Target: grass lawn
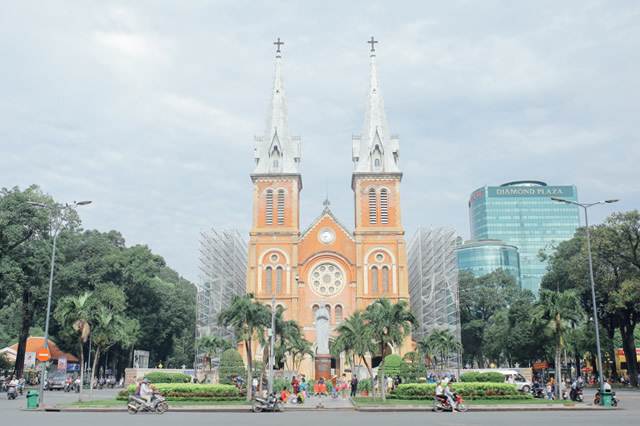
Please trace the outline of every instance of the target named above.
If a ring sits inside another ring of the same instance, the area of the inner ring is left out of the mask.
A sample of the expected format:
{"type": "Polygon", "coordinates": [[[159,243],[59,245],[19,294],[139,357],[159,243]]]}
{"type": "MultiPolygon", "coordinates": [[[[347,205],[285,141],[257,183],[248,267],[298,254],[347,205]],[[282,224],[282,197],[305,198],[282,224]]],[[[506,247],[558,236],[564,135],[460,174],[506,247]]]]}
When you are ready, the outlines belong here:
{"type": "MultiPolygon", "coordinates": [[[[573,402],[561,400],[546,400],[535,398],[534,399],[516,400],[477,400],[465,401],[470,405],[514,405],[557,404],[566,404],[573,405],[573,402]]],[[[390,399],[383,403],[379,397],[374,403],[370,397],[357,397],[353,399],[356,405],[387,405],[391,406],[398,405],[404,405],[429,406],[433,405],[433,400],[410,400],[390,399]]]]}
{"type": "MultiPolygon", "coordinates": [[[[241,401],[167,401],[169,406],[199,406],[222,405],[249,405],[251,403],[243,400],[241,401]]],[[[118,400],[114,398],[110,399],[78,402],[62,404],[60,405],[69,406],[126,406],[127,401],[118,400]]]]}

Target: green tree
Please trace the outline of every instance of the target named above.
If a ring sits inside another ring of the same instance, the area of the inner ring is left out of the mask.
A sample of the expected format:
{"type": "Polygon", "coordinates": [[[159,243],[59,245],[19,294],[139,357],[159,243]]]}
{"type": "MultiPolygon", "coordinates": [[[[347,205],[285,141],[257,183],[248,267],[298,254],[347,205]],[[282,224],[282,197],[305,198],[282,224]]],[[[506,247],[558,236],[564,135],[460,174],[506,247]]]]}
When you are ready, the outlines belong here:
{"type": "MultiPolygon", "coordinates": [[[[377,346],[373,339],[372,329],[365,318],[363,311],[358,310],[351,315],[336,326],[335,330],[338,334],[332,344],[330,349],[333,357],[339,358],[341,352],[345,352],[348,360],[359,356],[366,368],[370,377],[373,378],[372,368],[366,357],[369,354],[374,354],[377,350],[377,346]]],[[[375,392],[372,392],[372,398],[375,402],[375,392]]]]}
{"type": "MultiPolygon", "coordinates": [[[[84,384],[84,345],[88,338],[90,333],[90,324],[93,306],[91,298],[92,294],[90,292],[86,292],[79,296],[66,296],[61,300],[56,309],[54,316],[60,323],[64,324],[75,332],[77,339],[80,362],[80,381],[84,384]]],[[[81,385],[78,401],[82,401],[82,387],[81,385]]]]}
{"type": "Polygon", "coordinates": [[[253,294],[248,294],[244,296],[233,295],[230,306],[219,313],[218,318],[220,324],[225,327],[232,326],[236,337],[239,341],[243,342],[247,356],[247,369],[248,373],[247,386],[247,401],[252,400],[252,385],[251,387],[253,368],[252,351],[253,339],[259,334],[263,334],[263,330],[270,325],[271,313],[267,306],[253,300],[253,294]]]}
{"type": "MultiPolygon", "coordinates": [[[[367,307],[365,311],[365,319],[367,320],[372,331],[372,336],[374,340],[379,346],[379,352],[382,357],[381,366],[382,373],[378,376],[384,381],[385,373],[385,351],[392,346],[401,346],[406,336],[410,335],[411,327],[416,321],[415,317],[408,308],[408,302],[402,299],[393,305],[388,298],[379,298],[367,307]]],[[[385,386],[381,386],[382,392],[382,400],[386,402],[385,386]]]]}
{"type": "Polygon", "coordinates": [[[419,353],[424,357],[425,365],[430,366],[432,361],[435,357],[437,352],[436,348],[434,346],[434,342],[428,337],[424,337],[416,343],[416,347],[419,353]]]}
{"type": "Polygon", "coordinates": [[[563,292],[556,292],[545,289],[541,289],[539,293],[539,302],[534,306],[533,315],[533,321],[543,326],[546,332],[553,340],[555,347],[555,359],[556,379],[554,383],[556,399],[560,393],[559,384],[561,381],[561,356],[563,345],[569,329],[573,325],[577,325],[583,318],[584,314],[577,295],[574,291],[570,290],[563,292]]]}

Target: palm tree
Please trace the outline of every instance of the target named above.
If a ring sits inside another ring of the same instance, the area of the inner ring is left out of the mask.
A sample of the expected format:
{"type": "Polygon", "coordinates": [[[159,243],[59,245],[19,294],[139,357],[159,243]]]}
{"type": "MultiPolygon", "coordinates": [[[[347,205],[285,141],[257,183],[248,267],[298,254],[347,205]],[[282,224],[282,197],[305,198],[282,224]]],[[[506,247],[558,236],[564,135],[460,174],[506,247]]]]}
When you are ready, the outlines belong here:
{"type": "Polygon", "coordinates": [[[431,366],[431,361],[435,358],[436,350],[434,346],[434,342],[429,337],[425,337],[415,344],[418,352],[424,356],[425,365],[431,366]]]}
{"type": "Polygon", "coordinates": [[[84,380],[84,346],[90,333],[90,321],[92,305],[91,292],[86,292],[78,297],[70,296],[64,297],[60,302],[54,314],[57,320],[64,326],[70,326],[76,332],[78,341],[80,361],[80,389],[78,401],[82,401],[82,392],[84,380]]]}
{"type": "MultiPolygon", "coordinates": [[[[348,359],[351,355],[360,357],[368,372],[370,377],[373,379],[372,367],[366,358],[367,354],[372,354],[376,352],[377,346],[373,338],[372,329],[367,322],[363,311],[355,311],[353,314],[341,322],[335,329],[338,335],[334,340],[331,346],[332,356],[339,358],[340,352],[346,352],[348,359]]],[[[372,392],[372,397],[375,402],[375,392],[372,392]]]]}
{"type": "Polygon", "coordinates": [[[448,360],[450,352],[456,352],[462,349],[462,345],[452,333],[449,329],[434,329],[428,339],[433,347],[439,354],[439,359],[442,371],[446,360],[448,366],[448,360]]]}
{"type": "MultiPolygon", "coordinates": [[[[99,306],[95,311],[92,319],[93,325],[92,336],[92,340],[96,347],[95,357],[93,362],[92,375],[96,374],[96,370],[101,351],[122,340],[122,335],[125,321],[119,314],[112,312],[112,310],[104,306],[99,306]]],[[[90,381],[89,400],[92,400],[93,384],[93,376],[90,381]]]]}
{"type": "MultiPolygon", "coordinates": [[[[411,325],[416,322],[416,318],[408,308],[408,302],[402,299],[393,305],[388,298],[379,298],[367,307],[365,313],[365,317],[371,330],[374,341],[379,345],[382,362],[381,360],[382,374],[378,376],[384,380],[385,374],[385,349],[390,345],[401,346],[406,336],[411,334],[411,325]]],[[[386,402],[385,385],[381,386],[382,392],[382,400],[386,402]]]]}
{"type": "Polygon", "coordinates": [[[212,335],[204,336],[198,340],[196,346],[198,350],[204,349],[204,358],[206,359],[210,369],[211,369],[212,360],[220,355],[221,351],[223,351],[232,347],[231,342],[225,339],[218,336],[212,335]]]}
{"type": "Polygon", "coordinates": [[[555,346],[555,367],[556,375],[554,383],[554,392],[557,399],[559,396],[559,384],[561,380],[561,364],[560,364],[562,348],[564,344],[564,340],[567,335],[571,325],[579,323],[584,317],[584,312],[581,307],[579,298],[574,290],[570,290],[563,292],[556,292],[542,288],[539,292],[539,299],[533,309],[532,320],[537,324],[544,327],[546,334],[553,338],[555,346]]]}
{"type": "Polygon", "coordinates": [[[232,326],[237,339],[243,342],[247,355],[247,368],[248,372],[247,387],[247,401],[252,400],[252,379],[253,373],[252,350],[252,343],[255,334],[262,334],[264,329],[270,325],[271,313],[268,307],[260,303],[253,300],[253,294],[250,293],[244,296],[232,295],[231,304],[228,308],[221,311],[218,316],[219,323],[225,327],[232,326]]]}

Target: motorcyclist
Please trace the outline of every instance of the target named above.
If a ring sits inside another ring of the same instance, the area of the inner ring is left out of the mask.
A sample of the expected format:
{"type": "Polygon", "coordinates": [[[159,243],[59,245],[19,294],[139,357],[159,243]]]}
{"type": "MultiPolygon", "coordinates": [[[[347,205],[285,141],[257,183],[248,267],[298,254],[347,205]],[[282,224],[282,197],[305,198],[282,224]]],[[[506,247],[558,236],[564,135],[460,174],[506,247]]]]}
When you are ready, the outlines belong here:
{"type": "Polygon", "coordinates": [[[141,384],[140,389],[140,397],[146,401],[147,406],[151,406],[151,400],[153,393],[153,392],[149,384],[150,383],[149,379],[145,378],[144,378],[141,384]]]}
{"type": "Polygon", "coordinates": [[[435,391],[435,396],[438,397],[444,397],[443,390],[441,383],[441,381],[437,381],[437,383],[435,391]]]}
{"type": "Polygon", "coordinates": [[[10,381],[8,385],[8,387],[14,386],[14,392],[17,396],[18,390],[19,382],[15,376],[15,374],[10,381]]]}
{"type": "Polygon", "coordinates": [[[444,392],[448,402],[451,406],[453,412],[457,412],[456,408],[454,401],[454,396],[450,388],[449,382],[447,380],[444,392]]]}
{"type": "Polygon", "coordinates": [[[25,376],[21,376],[21,377],[18,381],[18,389],[20,393],[21,394],[22,394],[25,386],[26,381],[24,377],[25,376]]]}

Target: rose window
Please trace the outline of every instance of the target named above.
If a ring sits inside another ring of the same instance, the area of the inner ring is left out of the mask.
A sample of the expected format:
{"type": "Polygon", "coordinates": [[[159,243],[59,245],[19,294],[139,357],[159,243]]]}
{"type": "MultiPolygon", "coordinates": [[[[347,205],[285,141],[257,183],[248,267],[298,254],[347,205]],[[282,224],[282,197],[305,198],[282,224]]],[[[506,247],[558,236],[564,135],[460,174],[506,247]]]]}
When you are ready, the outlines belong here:
{"type": "Polygon", "coordinates": [[[329,263],[323,263],[314,267],[311,272],[309,281],[311,289],[317,294],[321,296],[332,296],[338,294],[344,287],[345,281],[346,279],[344,271],[337,265],[329,263]]]}

